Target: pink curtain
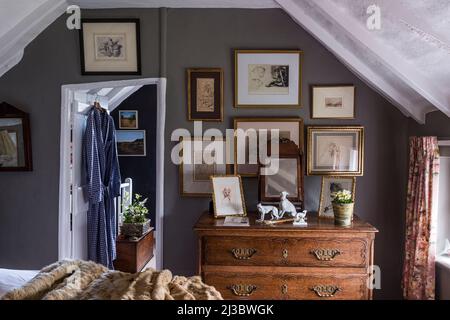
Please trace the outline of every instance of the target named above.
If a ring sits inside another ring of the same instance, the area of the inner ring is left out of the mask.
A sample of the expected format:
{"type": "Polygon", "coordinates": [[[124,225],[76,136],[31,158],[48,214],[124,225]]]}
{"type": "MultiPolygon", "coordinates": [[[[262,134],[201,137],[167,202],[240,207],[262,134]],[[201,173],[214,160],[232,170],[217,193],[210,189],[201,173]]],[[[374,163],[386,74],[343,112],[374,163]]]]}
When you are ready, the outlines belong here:
{"type": "Polygon", "coordinates": [[[435,298],[435,239],[434,224],[435,218],[433,212],[433,190],[433,185],[437,181],[439,169],[439,153],[437,137],[410,137],[410,146],[409,170],[406,213],[406,230],[405,253],[402,284],[404,298],[412,300],[431,300],[435,298]]]}

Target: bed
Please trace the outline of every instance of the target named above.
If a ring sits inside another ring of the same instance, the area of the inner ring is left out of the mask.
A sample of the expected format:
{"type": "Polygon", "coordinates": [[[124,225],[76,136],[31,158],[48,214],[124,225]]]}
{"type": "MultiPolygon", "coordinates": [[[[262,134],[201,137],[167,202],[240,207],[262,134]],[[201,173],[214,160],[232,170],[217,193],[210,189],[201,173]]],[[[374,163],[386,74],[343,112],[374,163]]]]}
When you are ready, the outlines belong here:
{"type": "Polygon", "coordinates": [[[3,269],[0,268],[0,298],[7,292],[20,287],[29,281],[38,274],[39,271],[33,270],[25,270],[3,269]]]}

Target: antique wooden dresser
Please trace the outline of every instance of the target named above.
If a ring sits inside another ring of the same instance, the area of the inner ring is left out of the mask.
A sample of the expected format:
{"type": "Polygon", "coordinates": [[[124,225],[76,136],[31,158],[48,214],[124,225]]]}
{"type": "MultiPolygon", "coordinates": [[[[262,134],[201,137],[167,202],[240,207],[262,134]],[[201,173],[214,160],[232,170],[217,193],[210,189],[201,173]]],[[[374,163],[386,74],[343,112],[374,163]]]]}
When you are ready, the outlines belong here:
{"type": "Polygon", "coordinates": [[[205,282],[220,291],[225,299],[372,299],[372,291],[367,285],[372,271],[374,248],[375,228],[355,216],[352,227],[335,227],[333,220],[318,219],[316,215],[308,214],[308,227],[296,227],[289,223],[269,226],[255,223],[256,214],[250,214],[250,227],[235,227],[223,226],[223,220],[217,219],[205,212],[194,227],[198,235],[199,255],[199,273],[205,282]]]}

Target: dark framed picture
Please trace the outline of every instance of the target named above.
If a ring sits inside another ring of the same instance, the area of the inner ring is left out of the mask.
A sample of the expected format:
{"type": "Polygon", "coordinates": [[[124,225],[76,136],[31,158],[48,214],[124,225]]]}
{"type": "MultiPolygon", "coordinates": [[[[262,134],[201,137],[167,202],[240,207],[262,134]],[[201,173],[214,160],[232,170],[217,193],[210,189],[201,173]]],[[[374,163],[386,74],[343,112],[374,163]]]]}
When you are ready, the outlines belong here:
{"type": "Polygon", "coordinates": [[[351,85],[312,85],[312,104],[311,117],[314,119],[355,119],[355,86],[351,85]]]}
{"type": "Polygon", "coordinates": [[[0,171],[32,171],[32,164],[31,143],[30,130],[29,115],[25,112],[12,106],[5,102],[0,103],[0,171]]]}
{"type": "Polygon", "coordinates": [[[187,92],[188,114],[188,119],[191,121],[201,120],[202,121],[223,121],[223,70],[220,68],[191,68],[187,70],[187,92]]]}
{"type": "Polygon", "coordinates": [[[116,130],[116,136],[118,156],[146,156],[146,130],[116,130]]]}
{"type": "Polygon", "coordinates": [[[301,107],[302,101],[302,56],[303,52],[299,50],[235,50],[235,99],[234,103],[235,107],[248,107],[275,108],[286,107],[297,108],[301,107]]]}
{"type": "Polygon", "coordinates": [[[360,126],[321,126],[315,127],[308,127],[308,141],[307,143],[308,157],[307,171],[308,175],[355,176],[362,176],[364,163],[364,127],[360,126]]]}
{"type": "Polygon", "coordinates": [[[140,28],[139,19],[81,19],[80,40],[81,69],[83,75],[141,75],[140,41],[140,28]]]}
{"type": "Polygon", "coordinates": [[[119,113],[119,128],[122,129],[138,129],[138,111],[136,110],[120,110],[119,113]]]}

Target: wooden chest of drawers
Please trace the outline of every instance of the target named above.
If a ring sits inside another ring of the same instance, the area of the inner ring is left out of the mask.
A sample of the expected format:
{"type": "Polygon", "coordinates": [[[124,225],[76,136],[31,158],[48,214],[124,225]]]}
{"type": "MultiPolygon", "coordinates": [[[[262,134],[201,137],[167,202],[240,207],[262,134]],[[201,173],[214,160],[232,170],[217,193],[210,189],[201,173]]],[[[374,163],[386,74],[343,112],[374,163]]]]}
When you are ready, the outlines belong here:
{"type": "Polygon", "coordinates": [[[217,220],[205,212],[194,227],[199,237],[199,272],[205,282],[220,291],[225,299],[372,299],[372,291],[367,285],[372,272],[375,228],[355,217],[352,227],[337,227],[332,220],[319,219],[314,215],[308,215],[308,227],[296,227],[291,224],[283,224],[270,226],[255,224],[256,215],[250,214],[250,227],[231,227],[223,226],[223,220],[217,220]]]}

